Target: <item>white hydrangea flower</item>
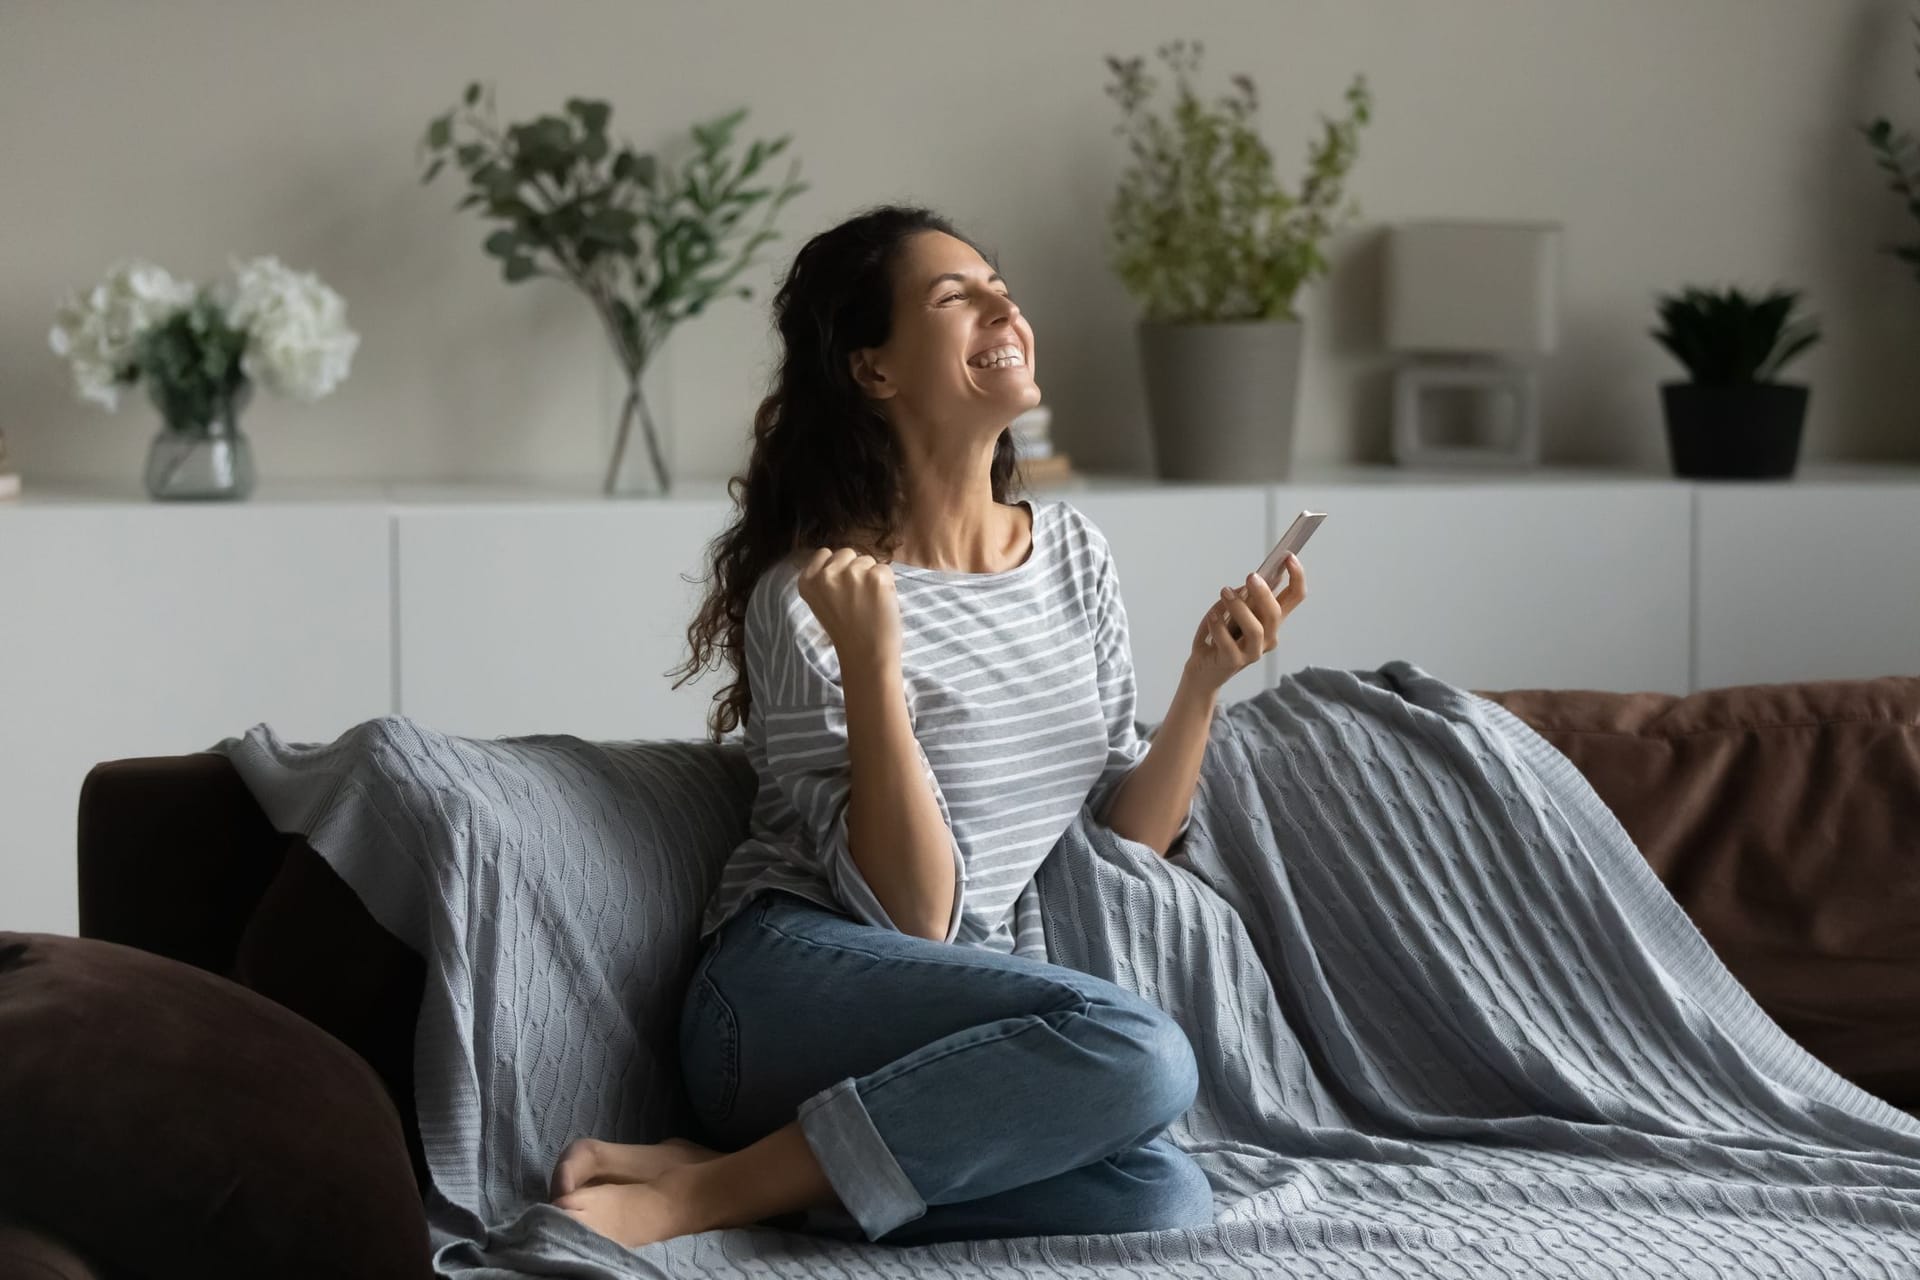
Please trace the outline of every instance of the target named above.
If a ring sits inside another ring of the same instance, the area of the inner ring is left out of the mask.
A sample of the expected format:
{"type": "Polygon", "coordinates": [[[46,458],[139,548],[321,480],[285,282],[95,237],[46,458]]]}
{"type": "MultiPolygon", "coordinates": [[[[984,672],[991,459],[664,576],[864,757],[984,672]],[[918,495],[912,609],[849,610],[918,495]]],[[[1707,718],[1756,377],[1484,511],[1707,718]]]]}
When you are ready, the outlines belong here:
{"type": "Polygon", "coordinates": [[[216,286],[215,293],[232,325],[247,330],[250,339],[242,359],[242,371],[279,394],[308,403],[329,394],[348,374],[360,338],[344,324],[345,301],[311,273],[294,272],[273,256],[263,256],[244,263],[232,258],[233,283],[216,286]]]}
{"type": "Polygon", "coordinates": [[[55,354],[70,360],[77,395],[111,410],[117,409],[119,388],[134,379],[131,364],[140,339],[151,328],[194,300],[197,290],[193,282],[176,280],[164,269],[140,259],[122,259],[111,266],[102,281],[83,296],[71,291],[59,304],[48,342],[55,354]]]}

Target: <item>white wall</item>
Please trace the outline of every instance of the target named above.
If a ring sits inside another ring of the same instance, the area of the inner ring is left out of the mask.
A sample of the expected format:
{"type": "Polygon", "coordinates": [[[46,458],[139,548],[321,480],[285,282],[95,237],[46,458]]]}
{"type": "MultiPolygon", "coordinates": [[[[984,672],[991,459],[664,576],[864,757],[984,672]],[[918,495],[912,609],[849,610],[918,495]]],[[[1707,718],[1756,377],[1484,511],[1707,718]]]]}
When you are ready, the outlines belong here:
{"type": "MultiPolygon", "coordinates": [[[[744,137],[790,132],[812,190],[789,206],[747,304],[736,300],[673,337],[659,386],[682,475],[724,476],[742,463],[748,421],[771,365],[766,288],[804,238],[859,206],[891,198],[932,203],[995,248],[1038,333],[1038,371],[1063,447],[1096,469],[1145,470],[1149,457],[1127,297],[1105,265],[1105,210],[1124,156],[1103,62],[1184,35],[1204,40],[1209,90],[1244,70],[1260,85],[1264,131],[1293,183],[1319,110],[1333,110],[1352,71],[1368,72],[1378,99],[1353,186],[1371,220],[1430,215],[1562,219],[1570,230],[1568,342],[1547,380],[1547,461],[1665,462],[1654,384],[1673,368],[1647,336],[1653,291],[1693,280],[1804,285],[1827,324],[1828,342],[1798,368],[1814,383],[1807,458],[1920,457],[1920,287],[1875,245],[1920,234],[1883,190],[1853,122],[1883,110],[1920,125],[1902,0],[1246,0],[1189,6],[1143,0],[741,3],[334,3],[77,0],[0,8],[0,428],[29,484],[36,478],[135,481],[156,417],[141,398],[111,417],[74,399],[45,338],[57,298],[127,252],[204,279],[234,254],[275,253],[341,289],[364,340],[353,377],[334,397],[311,408],[257,396],[247,418],[265,477],[501,478],[597,475],[611,439],[611,365],[584,301],[553,281],[506,287],[479,248],[481,221],[453,210],[458,174],[418,185],[414,140],[471,78],[494,78],[505,119],[557,109],[569,94],[609,99],[615,132],[652,147],[735,105],[751,106],[744,137]]],[[[1374,304],[1378,236],[1344,236],[1333,278],[1314,291],[1298,455],[1315,460],[1386,460],[1387,408],[1374,304]]]]}

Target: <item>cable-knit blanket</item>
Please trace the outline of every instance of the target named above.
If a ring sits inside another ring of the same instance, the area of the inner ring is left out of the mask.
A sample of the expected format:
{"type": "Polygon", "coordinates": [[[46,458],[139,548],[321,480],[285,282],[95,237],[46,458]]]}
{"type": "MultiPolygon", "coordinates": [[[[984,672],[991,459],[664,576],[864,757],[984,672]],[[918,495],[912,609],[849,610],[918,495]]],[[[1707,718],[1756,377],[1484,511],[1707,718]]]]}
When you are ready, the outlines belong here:
{"type": "Polygon", "coordinates": [[[1189,833],[1170,859],[1095,824],[1084,810],[1040,871],[1050,958],[1140,991],[1176,1016],[1196,1048],[1202,1078],[1196,1103],[1171,1131],[1212,1182],[1217,1221],[1203,1230],[977,1241],[905,1248],[757,1228],[727,1229],[625,1251],[543,1200],[554,1157],[576,1135],[642,1142],[684,1132],[674,1028],[702,902],[746,825],[754,782],[742,745],[692,739],[596,743],[558,734],[484,740],[445,735],[402,715],[368,720],[329,745],[285,743],[265,724],[219,743],[278,829],[304,834],[386,926],[428,962],[416,1047],[416,1105],[434,1186],[429,1209],[438,1273],[448,1276],[686,1277],[1389,1276],[1920,1276],[1920,1122],[1843,1081],[1780,1032],[1718,961],[1583,777],[1557,750],[1498,705],[1397,660],[1375,671],[1309,667],[1215,714],[1189,833]]]}

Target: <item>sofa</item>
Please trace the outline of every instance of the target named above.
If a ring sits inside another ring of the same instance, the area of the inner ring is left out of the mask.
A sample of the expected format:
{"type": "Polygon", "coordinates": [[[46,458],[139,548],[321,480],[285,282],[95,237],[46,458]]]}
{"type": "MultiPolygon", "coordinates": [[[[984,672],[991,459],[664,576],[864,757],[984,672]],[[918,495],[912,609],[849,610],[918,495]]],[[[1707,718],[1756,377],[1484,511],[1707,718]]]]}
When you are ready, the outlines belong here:
{"type": "MultiPolygon", "coordinates": [[[[224,755],[201,752],[103,761],[85,776],[78,807],[79,937],[0,932],[0,1277],[430,1276],[423,1202],[427,1170],[412,1106],[412,1032],[424,974],[422,961],[374,922],[343,882],[299,835],[274,831],[224,755]]],[[[1582,771],[1729,969],[1788,1033],[1837,1072],[1902,1109],[1920,1108],[1920,677],[1743,685],[1681,695],[1552,689],[1475,690],[1525,720],[1582,771]]]]}

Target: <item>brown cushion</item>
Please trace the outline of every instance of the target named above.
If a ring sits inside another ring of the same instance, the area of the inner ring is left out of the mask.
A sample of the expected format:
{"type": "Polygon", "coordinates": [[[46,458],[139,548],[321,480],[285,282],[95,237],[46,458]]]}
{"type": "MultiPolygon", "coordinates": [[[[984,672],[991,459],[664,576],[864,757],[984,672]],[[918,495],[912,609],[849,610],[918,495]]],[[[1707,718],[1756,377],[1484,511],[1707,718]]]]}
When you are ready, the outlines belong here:
{"type": "Polygon", "coordinates": [[[65,1244],[21,1224],[0,1222],[0,1280],[106,1280],[105,1276],[65,1244]]]}
{"type": "Polygon", "coordinates": [[[1782,1028],[1836,1071],[1899,1107],[1920,1108],[1920,677],[1885,678],[1729,686],[1684,695],[1537,689],[1480,692],[1528,723],[1583,772],[1727,966],[1782,1028]]]}
{"type": "Polygon", "coordinates": [[[104,941],[30,933],[0,933],[0,1213],[70,1243],[99,1264],[149,1277],[422,1277],[430,1275],[427,1229],[394,1110],[374,1072],[345,1046],[306,1020],[233,982],[183,963],[104,941]]]}

